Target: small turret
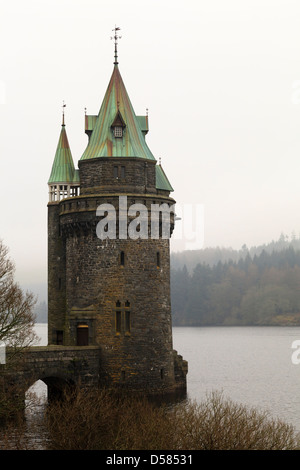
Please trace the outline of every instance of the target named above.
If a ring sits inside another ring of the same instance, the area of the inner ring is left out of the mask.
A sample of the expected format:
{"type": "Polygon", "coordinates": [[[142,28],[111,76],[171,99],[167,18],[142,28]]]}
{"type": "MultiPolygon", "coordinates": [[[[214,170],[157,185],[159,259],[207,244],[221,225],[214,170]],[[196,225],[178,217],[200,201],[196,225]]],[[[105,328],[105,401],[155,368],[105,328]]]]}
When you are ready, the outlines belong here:
{"type": "Polygon", "coordinates": [[[66,131],[64,113],[63,111],[62,124],[60,135],[52,168],[49,180],[48,179],[49,193],[49,202],[58,202],[63,199],[69,197],[73,197],[79,195],[80,183],[78,170],[75,169],[66,131]]]}

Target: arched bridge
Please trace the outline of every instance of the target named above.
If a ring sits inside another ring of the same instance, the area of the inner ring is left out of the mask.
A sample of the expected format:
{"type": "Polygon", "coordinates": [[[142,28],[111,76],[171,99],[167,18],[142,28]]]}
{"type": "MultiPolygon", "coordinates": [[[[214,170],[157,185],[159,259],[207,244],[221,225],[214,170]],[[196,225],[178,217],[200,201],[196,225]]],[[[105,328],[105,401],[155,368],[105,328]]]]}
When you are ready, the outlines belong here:
{"type": "Polygon", "coordinates": [[[29,387],[37,381],[42,380],[48,387],[48,398],[57,395],[66,386],[76,386],[88,388],[98,386],[100,378],[100,348],[97,346],[87,346],[83,347],[69,346],[38,346],[29,348],[22,355],[16,366],[9,368],[10,354],[8,350],[8,366],[2,366],[6,383],[14,385],[20,390],[26,391],[29,387]]]}

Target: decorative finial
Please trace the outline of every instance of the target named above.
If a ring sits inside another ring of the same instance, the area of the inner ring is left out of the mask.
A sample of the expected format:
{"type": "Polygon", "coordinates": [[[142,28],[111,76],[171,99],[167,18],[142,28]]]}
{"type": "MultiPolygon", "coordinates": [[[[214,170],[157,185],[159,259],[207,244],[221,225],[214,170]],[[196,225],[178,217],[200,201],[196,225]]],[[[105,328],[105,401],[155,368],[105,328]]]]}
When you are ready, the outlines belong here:
{"type": "Polygon", "coordinates": [[[63,104],[62,109],[63,107],[62,116],[62,126],[65,126],[65,121],[64,116],[65,118],[64,109],[66,106],[65,102],[63,100],[63,104]]]}
{"type": "Polygon", "coordinates": [[[115,60],[114,64],[117,65],[118,63],[117,46],[118,45],[117,41],[119,38],[120,40],[122,36],[118,36],[117,30],[118,32],[120,29],[119,27],[115,27],[112,31],[116,32],[115,33],[113,37],[110,38],[113,39],[114,39],[115,43],[115,60]]]}
{"type": "Polygon", "coordinates": [[[159,165],[161,165],[161,157],[159,157],[159,165]]]}

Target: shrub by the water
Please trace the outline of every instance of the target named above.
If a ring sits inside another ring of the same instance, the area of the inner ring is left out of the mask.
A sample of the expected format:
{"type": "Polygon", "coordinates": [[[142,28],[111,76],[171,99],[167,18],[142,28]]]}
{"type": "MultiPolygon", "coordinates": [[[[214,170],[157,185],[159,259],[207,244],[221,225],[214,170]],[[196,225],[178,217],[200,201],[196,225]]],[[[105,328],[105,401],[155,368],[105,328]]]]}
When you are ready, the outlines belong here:
{"type": "Polygon", "coordinates": [[[219,393],[212,393],[202,403],[187,402],[171,406],[157,406],[144,399],[113,396],[105,391],[98,394],[87,395],[80,393],[74,398],[67,399],[50,407],[48,411],[49,442],[47,447],[51,449],[84,450],[99,449],[120,450],[282,450],[294,450],[300,448],[300,439],[294,428],[280,420],[271,418],[267,413],[248,408],[226,399],[219,393]]]}
{"type": "Polygon", "coordinates": [[[10,422],[0,428],[0,450],[25,449],[64,450],[269,450],[300,450],[300,438],[294,427],[255,409],[250,409],[225,398],[219,393],[213,393],[200,403],[186,401],[171,405],[158,405],[143,398],[123,396],[117,396],[105,391],[95,393],[78,391],[78,393],[66,396],[64,399],[45,406],[44,417],[39,411],[37,420],[34,413],[29,414],[29,419],[10,422]]]}

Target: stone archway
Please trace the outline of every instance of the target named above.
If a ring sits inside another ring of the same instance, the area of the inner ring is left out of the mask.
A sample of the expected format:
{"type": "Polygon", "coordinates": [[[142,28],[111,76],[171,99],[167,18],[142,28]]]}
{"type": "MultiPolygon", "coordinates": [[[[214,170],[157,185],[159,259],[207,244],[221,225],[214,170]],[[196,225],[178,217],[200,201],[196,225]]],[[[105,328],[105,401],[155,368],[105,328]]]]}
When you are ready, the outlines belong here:
{"type": "Polygon", "coordinates": [[[48,403],[49,402],[59,399],[62,399],[66,393],[71,393],[75,391],[76,385],[72,380],[68,380],[64,378],[55,376],[49,376],[41,379],[47,386],[48,403]]]}
{"type": "Polygon", "coordinates": [[[35,400],[38,404],[50,402],[54,400],[61,399],[64,397],[66,393],[72,393],[76,388],[76,384],[72,380],[68,380],[64,378],[57,376],[52,376],[37,378],[35,382],[28,387],[25,393],[25,400],[35,400]]]}
{"type": "Polygon", "coordinates": [[[46,402],[47,400],[48,390],[47,384],[40,379],[39,379],[31,385],[27,390],[25,393],[25,400],[30,400],[32,395],[36,397],[37,397],[38,401],[41,402],[46,402]]]}

